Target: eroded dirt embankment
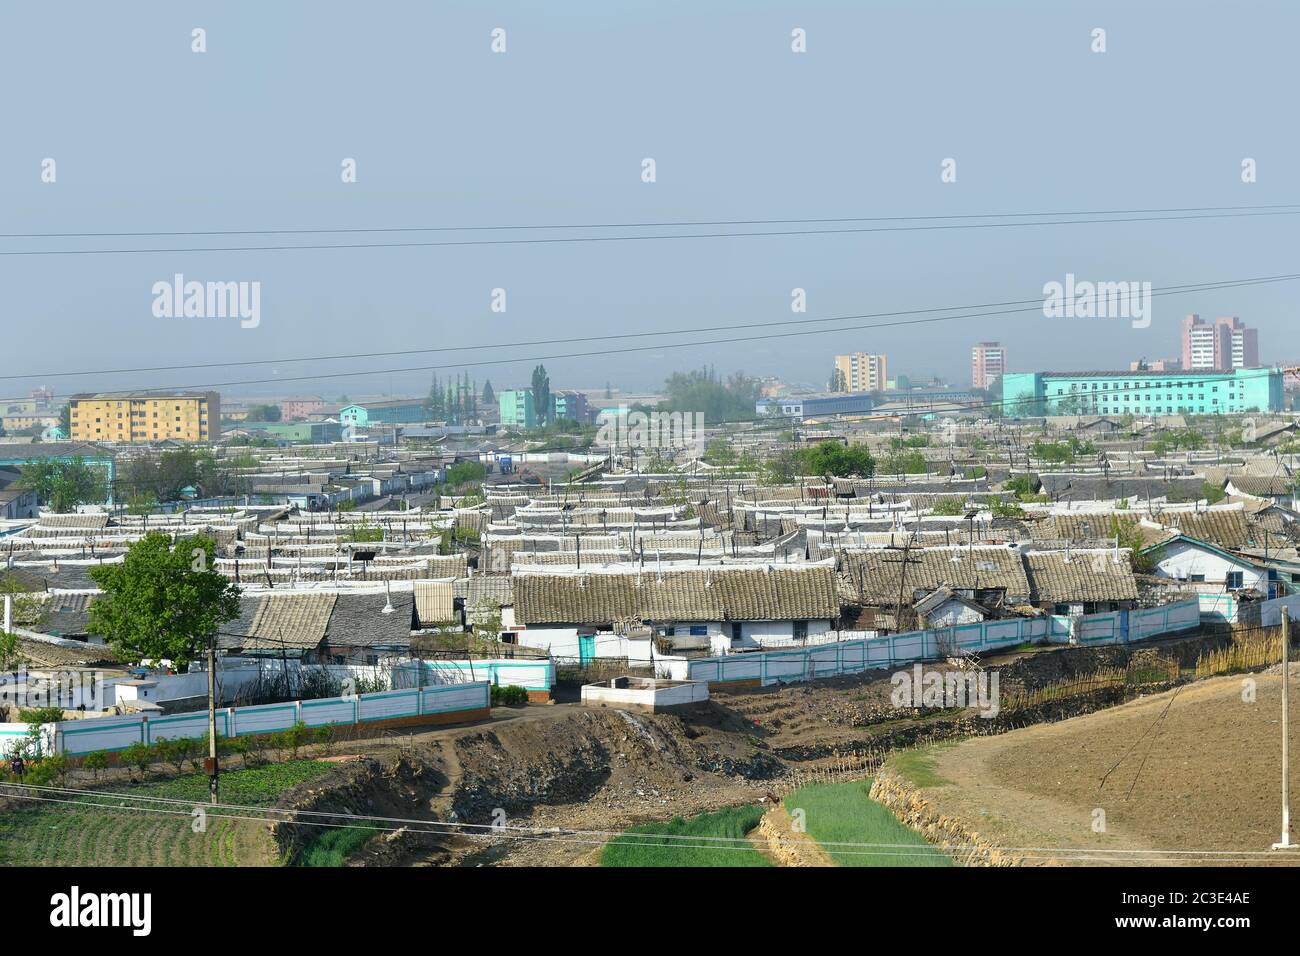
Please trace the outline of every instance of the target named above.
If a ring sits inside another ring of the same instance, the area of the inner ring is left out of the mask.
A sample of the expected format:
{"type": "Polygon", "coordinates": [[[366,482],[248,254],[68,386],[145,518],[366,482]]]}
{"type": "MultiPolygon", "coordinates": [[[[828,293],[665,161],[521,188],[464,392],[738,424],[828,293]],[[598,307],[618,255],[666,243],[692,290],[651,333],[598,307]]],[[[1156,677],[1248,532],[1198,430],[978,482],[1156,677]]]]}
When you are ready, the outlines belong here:
{"type": "Polygon", "coordinates": [[[287,794],[281,806],[339,816],[307,817],[271,827],[283,858],[293,860],[320,830],[311,823],[349,823],[348,816],[390,818],[393,822],[357,820],[357,824],[387,828],[350,861],[353,865],[501,862],[503,845],[514,863],[570,859],[604,840],[563,830],[618,831],[631,824],[769,799],[768,782],[788,772],[744,721],[713,704],[687,716],[635,714],[612,710],[573,710],[415,736],[405,747],[352,763],[287,794]],[[550,835],[511,827],[554,829],[550,835]]]}
{"type": "Polygon", "coordinates": [[[891,811],[900,821],[926,838],[927,842],[949,853],[959,864],[969,866],[1024,866],[1024,859],[1001,848],[955,818],[940,814],[908,781],[887,771],[879,774],[873,779],[870,796],[891,811]]]}
{"type": "MultiPolygon", "coordinates": [[[[383,833],[349,862],[353,864],[568,864],[591,857],[606,836],[634,824],[696,814],[728,806],[769,801],[802,769],[853,771],[860,776],[874,773],[889,752],[942,739],[997,734],[1026,725],[1058,721],[1111,706],[1150,688],[1104,687],[1093,693],[1043,701],[986,719],[969,710],[942,711],[902,710],[889,706],[889,674],[869,674],[719,696],[692,713],[653,715],[572,707],[532,708],[488,724],[418,733],[369,751],[369,757],[287,795],[288,804],[297,808],[397,818],[404,830],[383,833]],[[502,824],[534,830],[490,830],[502,824]]],[[[1147,651],[1123,649],[1059,649],[1004,663],[1003,678],[1027,688],[1129,662],[1147,651]]],[[[971,842],[971,834],[948,832],[952,822],[933,818],[898,782],[880,785],[882,803],[936,842],[971,842]]],[[[302,823],[272,828],[282,853],[290,858],[312,837],[302,823]]],[[[1160,650],[1163,657],[1190,655],[1198,641],[1189,641],[1187,651],[1160,650]]],[[[1005,865],[1004,855],[970,861],[1005,865]]]]}

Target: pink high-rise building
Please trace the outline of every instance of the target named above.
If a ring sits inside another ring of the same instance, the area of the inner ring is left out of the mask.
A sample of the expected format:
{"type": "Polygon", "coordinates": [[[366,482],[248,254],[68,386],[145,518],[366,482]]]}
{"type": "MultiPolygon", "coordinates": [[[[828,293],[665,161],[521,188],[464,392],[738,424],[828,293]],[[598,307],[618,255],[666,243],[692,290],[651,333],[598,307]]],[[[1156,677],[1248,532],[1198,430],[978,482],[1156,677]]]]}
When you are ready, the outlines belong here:
{"type": "Polygon", "coordinates": [[[972,347],[972,386],[977,389],[984,389],[989,387],[1001,377],[1007,370],[1005,349],[998,342],[981,342],[972,347]]]}
{"type": "Polygon", "coordinates": [[[1256,329],[1248,327],[1236,316],[1218,317],[1212,325],[1195,313],[1186,317],[1182,323],[1182,367],[1186,370],[1227,370],[1259,367],[1258,333],[1256,329]]]}

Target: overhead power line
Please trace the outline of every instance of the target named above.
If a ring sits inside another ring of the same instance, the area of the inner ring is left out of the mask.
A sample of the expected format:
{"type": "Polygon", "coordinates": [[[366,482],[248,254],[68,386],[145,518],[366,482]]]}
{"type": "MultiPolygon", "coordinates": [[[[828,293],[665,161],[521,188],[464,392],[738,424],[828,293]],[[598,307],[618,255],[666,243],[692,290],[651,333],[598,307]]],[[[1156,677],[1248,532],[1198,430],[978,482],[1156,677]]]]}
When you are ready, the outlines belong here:
{"type": "Polygon", "coordinates": [[[452,225],[389,227],[320,227],[223,230],[88,231],[74,232],[0,233],[0,239],[130,238],[262,235],[388,234],[431,232],[532,231],[592,229],[669,228],[776,225],[826,225],[865,222],[898,222],[985,219],[1039,218],[1053,216],[1163,215],[1167,214],[1300,209],[1300,203],[1275,204],[1088,210],[1060,210],[1029,212],[801,218],[688,220],[539,224],[452,225]]]}
{"type": "MultiPolygon", "coordinates": [[[[288,816],[296,823],[315,826],[384,829],[423,828],[424,832],[515,839],[549,839],[558,842],[606,842],[620,837],[638,845],[704,849],[746,849],[738,844],[754,844],[748,837],[739,838],[681,834],[640,834],[628,831],[485,824],[255,806],[222,803],[211,808],[193,801],[109,791],[17,784],[7,784],[19,798],[120,811],[150,812],[189,817],[196,806],[204,806],[209,818],[246,819],[261,823],[288,816]],[[139,806],[71,799],[79,796],[136,801],[139,806]],[[250,816],[218,811],[233,811],[264,816],[250,816]],[[588,837],[596,840],[576,840],[572,837],[588,837]],[[341,824],[324,821],[341,819],[341,824]]],[[[1082,854],[1098,858],[1138,860],[1155,857],[1216,861],[1277,858],[1271,851],[1247,849],[1191,849],[1053,847],[1004,847],[1000,849],[1036,857],[1082,854]]],[[[818,841],[819,845],[863,854],[933,856],[933,849],[906,843],[862,841],[818,841]]],[[[980,849],[974,845],[948,847],[955,851],[980,849]]]]}
{"type": "MultiPolygon", "coordinates": [[[[64,377],[80,377],[233,367],[247,367],[354,359],[501,349],[652,337],[697,334],[718,331],[785,326],[800,326],[870,319],[964,311],[996,307],[1041,304],[1044,299],[1040,296],[1036,298],[940,307],[842,315],[818,318],[786,319],[768,322],[751,322],[712,326],[693,326],[681,328],[505,342],[491,342],[461,346],[449,346],[264,359],[240,359],[232,361],[123,368],[10,374],[0,375],[0,380],[45,380],[64,377]]],[[[1152,291],[1167,294],[1208,291],[1241,286],[1290,281],[1300,278],[1299,273],[1158,287],[1152,291]]]]}
{"type": "Polygon", "coordinates": [[[305,243],[261,245],[72,249],[0,250],[0,257],[60,256],[262,252],[502,246],[590,243],[649,242],[672,240],[795,237],[952,230],[1016,228],[1051,226],[1159,222],[1300,215],[1298,208],[1261,211],[1192,213],[1175,215],[1025,220],[984,223],[959,222],[955,223],[728,232],[692,232],[684,233],[600,236],[561,236],[534,238],[470,239],[399,242],[305,243]]]}
{"type": "MultiPolygon", "coordinates": [[[[281,376],[191,384],[159,386],[140,390],[161,391],[202,390],[236,386],[322,380],[400,374],[488,366],[499,366],[569,359],[652,352],[663,350],[760,341],[882,328],[919,325],[982,317],[1041,312],[1041,298],[1035,306],[864,324],[761,334],[748,336],[736,336],[607,349],[488,359],[418,366],[333,372],[294,376],[281,376]]],[[[1228,288],[1296,280],[1300,274],[1224,283],[1215,288],[1228,288]]],[[[1182,294],[1199,289],[1152,289],[1152,296],[1182,294]]]]}

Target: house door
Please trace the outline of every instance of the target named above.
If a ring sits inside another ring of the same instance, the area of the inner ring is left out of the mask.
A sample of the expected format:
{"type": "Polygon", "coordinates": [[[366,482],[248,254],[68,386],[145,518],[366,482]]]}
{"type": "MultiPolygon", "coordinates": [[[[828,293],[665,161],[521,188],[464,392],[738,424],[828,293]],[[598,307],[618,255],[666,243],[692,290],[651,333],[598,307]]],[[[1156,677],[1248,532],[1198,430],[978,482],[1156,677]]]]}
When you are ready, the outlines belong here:
{"type": "Polygon", "coordinates": [[[588,664],[595,657],[595,635],[580,635],[579,640],[580,662],[584,665],[588,664]]]}

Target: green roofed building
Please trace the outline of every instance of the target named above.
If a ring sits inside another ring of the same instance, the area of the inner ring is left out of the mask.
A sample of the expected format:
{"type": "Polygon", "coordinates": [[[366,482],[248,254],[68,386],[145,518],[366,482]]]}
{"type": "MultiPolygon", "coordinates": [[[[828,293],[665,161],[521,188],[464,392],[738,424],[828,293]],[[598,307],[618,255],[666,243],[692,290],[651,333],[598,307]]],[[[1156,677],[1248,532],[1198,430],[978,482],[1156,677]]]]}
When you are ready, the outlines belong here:
{"type": "Polygon", "coordinates": [[[1284,410],[1283,373],[1277,369],[1256,368],[1227,371],[1030,372],[1006,373],[1002,379],[1002,412],[1009,417],[1056,415],[1162,416],[1279,411],[1284,410]]]}

